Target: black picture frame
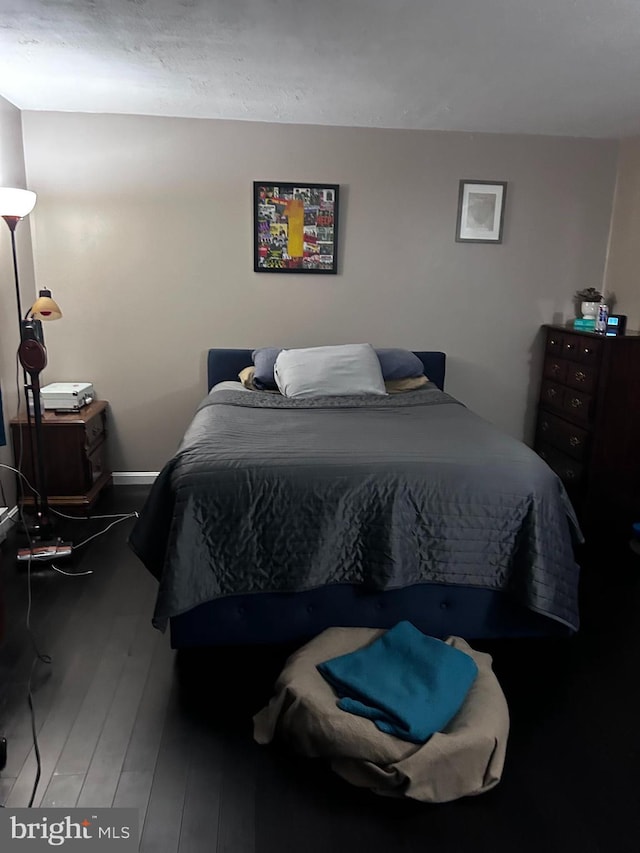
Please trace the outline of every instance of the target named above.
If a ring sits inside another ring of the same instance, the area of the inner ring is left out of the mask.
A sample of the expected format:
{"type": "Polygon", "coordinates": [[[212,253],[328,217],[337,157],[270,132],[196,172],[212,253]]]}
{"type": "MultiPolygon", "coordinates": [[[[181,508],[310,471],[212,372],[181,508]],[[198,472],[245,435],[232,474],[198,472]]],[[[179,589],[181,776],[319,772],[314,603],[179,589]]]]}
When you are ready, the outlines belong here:
{"type": "Polygon", "coordinates": [[[254,223],[254,271],[260,273],[281,273],[334,275],[338,272],[339,185],[303,182],[253,181],[254,223]]]}
{"type": "Polygon", "coordinates": [[[507,182],[464,179],[459,182],[457,219],[455,241],[463,243],[481,243],[502,244],[507,190],[507,182]]]}

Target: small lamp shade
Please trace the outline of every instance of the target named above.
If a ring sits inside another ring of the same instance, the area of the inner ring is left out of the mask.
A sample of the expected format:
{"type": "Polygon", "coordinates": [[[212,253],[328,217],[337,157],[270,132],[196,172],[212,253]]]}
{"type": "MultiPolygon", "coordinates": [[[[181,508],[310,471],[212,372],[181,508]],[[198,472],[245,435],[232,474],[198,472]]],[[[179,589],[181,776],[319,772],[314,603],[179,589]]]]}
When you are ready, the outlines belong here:
{"type": "Polygon", "coordinates": [[[33,305],[28,313],[33,318],[45,321],[50,321],[60,319],[63,315],[58,305],[51,297],[51,292],[48,290],[40,290],[39,297],[33,305]]]}
{"type": "Polygon", "coordinates": [[[0,189],[0,217],[13,217],[22,218],[30,214],[35,205],[37,196],[35,192],[28,190],[17,188],[8,188],[4,187],[0,189]]]}

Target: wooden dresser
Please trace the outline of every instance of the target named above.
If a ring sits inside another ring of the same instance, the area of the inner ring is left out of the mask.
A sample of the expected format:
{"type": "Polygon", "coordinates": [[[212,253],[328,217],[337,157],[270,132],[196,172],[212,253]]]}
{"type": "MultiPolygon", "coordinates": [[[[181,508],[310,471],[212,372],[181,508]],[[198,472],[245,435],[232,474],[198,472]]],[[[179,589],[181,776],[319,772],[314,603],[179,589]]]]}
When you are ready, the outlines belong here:
{"type": "Polygon", "coordinates": [[[583,524],[593,524],[615,517],[625,525],[631,520],[640,520],[640,333],[632,332],[620,337],[606,337],[601,334],[574,331],[567,327],[546,325],[546,342],[534,447],[563,480],[583,524]]]}
{"type": "MultiPolygon", "coordinates": [[[[43,415],[42,434],[44,449],[48,499],[51,505],[88,508],[93,504],[103,488],[111,482],[112,477],[107,454],[106,429],[108,403],[104,401],[94,401],[77,412],[58,414],[48,411],[43,415]]],[[[16,462],[22,453],[21,471],[34,484],[34,475],[30,440],[26,416],[11,421],[14,456],[16,462]]],[[[34,503],[26,491],[25,504],[34,503]]]]}

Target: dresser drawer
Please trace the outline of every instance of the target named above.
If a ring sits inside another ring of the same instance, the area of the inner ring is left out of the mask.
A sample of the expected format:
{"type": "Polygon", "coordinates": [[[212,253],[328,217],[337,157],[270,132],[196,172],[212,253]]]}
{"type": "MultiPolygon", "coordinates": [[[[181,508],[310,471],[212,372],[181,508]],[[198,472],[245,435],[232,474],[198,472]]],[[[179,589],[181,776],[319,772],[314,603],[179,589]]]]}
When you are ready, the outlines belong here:
{"type": "Polygon", "coordinates": [[[556,382],[549,380],[543,380],[541,390],[540,401],[542,405],[556,409],[559,411],[563,411],[565,393],[568,389],[564,386],[556,382]]]}
{"type": "Polygon", "coordinates": [[[548,412],[541,409],[538,422],[538,443],[551,445],[566,454],[578,460],[582,460],[585,456],[589,439],[589,432],[548,412]]]}
{"type": "Polygon", "coordinates": [[[547,355],[544,362],[543,373],[545,378],[561,383],[565,382],[567,370],[569,365],[569,363],[562,358],[557,357],[553,355],[547,355]]]}
{"type": "Polygon", "coordinates": [[[86,459],[87,467],[87,478],[89,486],[93,484],[108,470],[107,451],[107,443],[103,441],[88,454],[86,459]]]}
{"type": "Polygon", "coordinates": [[[546,353],[554,357],[563,356],[564,354],[563,348],[564,340],[564,336],[556,331],[549,331],[547,336],[546,353]]]}
{"type": "Polygon", "coordinates": [[[102,412],[84,425],[85,434],[84,439],[85,448],[89,451],[99,443],[104,440],[105,434],[105,420],[102,412]]]}
{"type": "Polygon", "coordinates": [[[595,365],[599,362],[602,351],[603,342],[597,336],[589,337],[569,332],[561,333],[554,330],[547,333],[546,352],[546,357],[562,358],[582,363],[595,365]]]}
{"type": "Polygon", "coordinates": [[[591,364],[572,362],[565,362],[564,379],[558,381],[563,381],[571,388],[591,394],[595,391],[597,379],[597,367],[591,364]]]}
{"type": "Polygon", "coordinates": [[[597,338],[590,339],[583,337],[579,339],[576,360],[584,364],[588,364],[595,365],[599,362],[602,350],[603,342],[597,338]]]}
{"type": "Polygon", "coordinates": [[[562,407],[563,413],[572,420],[578,420],[584,423],[590,422],[592,415],[593,399],[590,395],[571,388],[565,388],[563,394],[562,407]]]}
{"type": "Polygon", "coordinates": [[[581,344],[581,340],[578,335],[563,334],[562,353],[563,357],[570,360],[577,360],[581,344]]]}
{"type": "Polygon", "coordinates": [[[592,415],[593,397],[585,393],[546,379],[542,381],[540,403],[544,407],[553,409],[566,418],[572,421],[576,421],[584,425],[588,424],[592,415]]]}
{"type": "Polygon", "coordinates": [[[536,447],[536,451],[541,458],[545,461],[566,485],[578,485],[582,479],[584,471],[584,464],[564,454],[552,446],[541,441],[536,447]]]}

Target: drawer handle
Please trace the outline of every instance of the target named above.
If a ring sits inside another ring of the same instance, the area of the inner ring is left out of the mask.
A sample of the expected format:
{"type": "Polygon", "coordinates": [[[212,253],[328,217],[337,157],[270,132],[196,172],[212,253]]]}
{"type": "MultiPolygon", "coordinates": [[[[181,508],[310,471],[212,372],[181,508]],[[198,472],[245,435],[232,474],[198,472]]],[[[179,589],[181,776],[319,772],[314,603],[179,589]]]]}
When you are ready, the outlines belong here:
{"type": "Polygon", "coordinates": [[[566,345],[566,349],[571,351],[575,349],[575,344],[573,343],[569,343],[567,344],[566,345]]]}
{"type": "Polygon", "coordinates": [[[576,371],[574,375],[576,381],[580,382],[584,382],[586,378],[586,374],[584,372],[580,371],[576,371]]]}
{"type": "Polygon", "coordinates": [[[561,369],[560,365],[556,363],[551,367],[551,372],[556,375],[560,373],[561,369]]]}
{"type": "Polygon", "coordinates": [[[565,475],[567,479],[574,479],[576,475],[574,470],[570,469],[565,469],[565,475]]]}
{"type": "Polygon", "coordinates": [[[569,440],[569,444],[573,447],[577,447],[581,445],[582,441],[579,437],[574,435],[575,436],[571,436],[569,440]]]}
{"type": "Polygon", "coordinates": [[[551,339],[550,342],[550,346],[556,346],[559,344],[559,340],[553,339],[551,339]]]}
{"type": "Polygon", "coordinates": [[[552,388],[548,388],[550,389],[547,389],[547,396],[551,398],[555,397],[557,393],[556,389],[552,388]]]}
{"type": "Polygon", "coordinates": [[[578,408],[582,407],[583,403],[579,398],[574,397],[570,400],[570,404],[572,408],[578,408]]]}
{"type": "Polygon", "coordinates": [[[593,352],[594,351],[590,348],[586,347],[584,349],[584,354],[587,355],[591,355],[593,352]]]}
{"type": "Polygon", "coordinates": [[[541,430],[544,432],[548,430],[549,426],[548,422],[546,421],[542,421],[541,424],[541,430]]]}

